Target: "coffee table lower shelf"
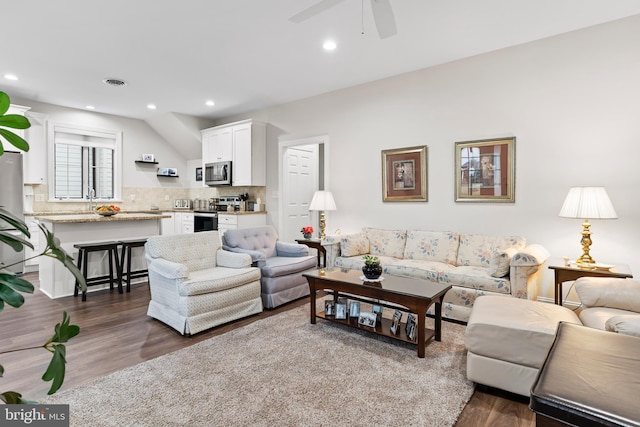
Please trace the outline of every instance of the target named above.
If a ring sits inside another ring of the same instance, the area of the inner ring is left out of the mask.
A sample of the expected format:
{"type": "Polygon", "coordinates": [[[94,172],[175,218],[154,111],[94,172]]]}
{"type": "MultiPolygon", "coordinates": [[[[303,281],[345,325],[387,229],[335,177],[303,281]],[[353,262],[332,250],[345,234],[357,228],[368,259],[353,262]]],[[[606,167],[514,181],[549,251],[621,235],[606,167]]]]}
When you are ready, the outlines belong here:
{"type": "MultiPolygon", "coordinates": [[[[350,317],[346,319],[337,319],[333,316],[327,316],[324,311],[316,312],[316,317],[330,322],[348,326],[371,333],[391,338],[400,341],[412,344],[417,346],[417,339],[411,340],[407,335],[405,331],[405,323],[400,324],[398,334],[393,334],[390,329],[392,323],[392,319],[382,318],[381,322],[374,327],[370,327],[358,324],[358,317],[350,317]]],[[[425,328],[425,347],[435,335],[435,330],[427,328],[425,328]]]]}

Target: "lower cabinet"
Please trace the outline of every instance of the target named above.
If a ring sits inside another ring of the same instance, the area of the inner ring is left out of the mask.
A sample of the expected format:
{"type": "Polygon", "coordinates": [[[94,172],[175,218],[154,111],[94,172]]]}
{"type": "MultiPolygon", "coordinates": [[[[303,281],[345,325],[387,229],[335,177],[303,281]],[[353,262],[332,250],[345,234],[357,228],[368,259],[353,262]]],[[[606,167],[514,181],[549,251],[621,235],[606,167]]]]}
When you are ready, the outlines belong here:
{"type": "Polygon", "coordinates": [[[223,235],[226,230],[250,227],[264,225],[266,225],[266,213],[254,214],[227,214],[219,213],[218,218],[218,226],[219,234],[223,235]]]}
{"type": "Polygon", "coordinates": [[[176,234],[174,222],[175,221],[173,212],[163,212],[162,215],[164,216],[169,214],[170,218],[161,218],[161,222],[160,227],[161,228],[160,233],[162,235],[171,235],[176,234]]]}
{"type": "Polygon", "coordinates": [[[40,235],[42,232],[39,227],[39,221],[32,216],[25,216],[24,219],[31,236],[28,241],[33,244],[33,249],[26,246],[24,248],[24,257],[25,261],[24,266],[24,272],[32,272],[38,270],[39,258],[29,259],[41,253],[40,246],[40,235]]]}
{"type": "Polygon", "coordinates": [[[191,212],[174,212],[174,234],[179,234],[194,233],[194,214],[191,212]]]}

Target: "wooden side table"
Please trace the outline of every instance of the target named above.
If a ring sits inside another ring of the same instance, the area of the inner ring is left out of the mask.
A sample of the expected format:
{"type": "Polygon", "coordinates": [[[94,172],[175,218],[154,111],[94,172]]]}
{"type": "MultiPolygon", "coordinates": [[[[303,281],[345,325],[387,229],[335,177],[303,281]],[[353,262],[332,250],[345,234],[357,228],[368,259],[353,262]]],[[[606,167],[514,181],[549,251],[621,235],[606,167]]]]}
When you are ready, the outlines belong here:
{"type": "Polygon", "coordinates": [[[327,267],[326,262],[326,250],[322,245],[320,239],[296,239],[296,242],[317,250],[317,263],[318,267],[327,267]]]}
{"type": "Polygon", "coordinates": [[[549,268],[554,270],[555,280],[554,299],[554,303],[558,305],[562,305],[563,283],[567,281],[573,281],[581,277],[600,277],[623,278],[634,278],[628,266],[623,264],[618,264],[609,270],[597,269],[591,269],[565,265],[562,261],[550,263],[549,268]]]}

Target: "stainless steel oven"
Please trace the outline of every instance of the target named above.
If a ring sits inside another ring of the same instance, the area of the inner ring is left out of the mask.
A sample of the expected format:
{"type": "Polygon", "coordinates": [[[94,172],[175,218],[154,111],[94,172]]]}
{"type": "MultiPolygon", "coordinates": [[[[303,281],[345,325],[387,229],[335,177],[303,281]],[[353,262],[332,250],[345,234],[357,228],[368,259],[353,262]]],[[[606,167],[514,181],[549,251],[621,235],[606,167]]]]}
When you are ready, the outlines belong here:
{"type": "Polygon", "coordinates": [[[210,211],[194,211],[194,232],[209,231],[214,230],[218,230],[218,213],[210,211]]]}

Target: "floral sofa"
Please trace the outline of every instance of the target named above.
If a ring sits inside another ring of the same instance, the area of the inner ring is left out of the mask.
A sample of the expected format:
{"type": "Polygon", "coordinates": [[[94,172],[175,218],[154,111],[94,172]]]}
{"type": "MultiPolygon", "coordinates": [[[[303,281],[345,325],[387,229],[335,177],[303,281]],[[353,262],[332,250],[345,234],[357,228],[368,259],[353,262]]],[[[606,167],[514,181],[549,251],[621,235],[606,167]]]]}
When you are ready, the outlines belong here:
{"type": "Polygon", "coordinates": [[[525,299],[535,299],[539,290],[545,264],[549,254],[545,248],[536,244],[527,245],[525,239],[519,236],[492,236],[476,234],[467,234],[449,231],[395,230],[364,228],[358,234],[326,236],[322,243],[327,252],[328,266],[351,269],[361,269],[364,264],[363,255],[368,254],[378,256],[383,267],[383,274],[420,278],[453,285],[444,298],[442,310],[443,317],[464,322],[468,321],[475,299],[480,295],[489,294],[507,295],[525,299]]]}

